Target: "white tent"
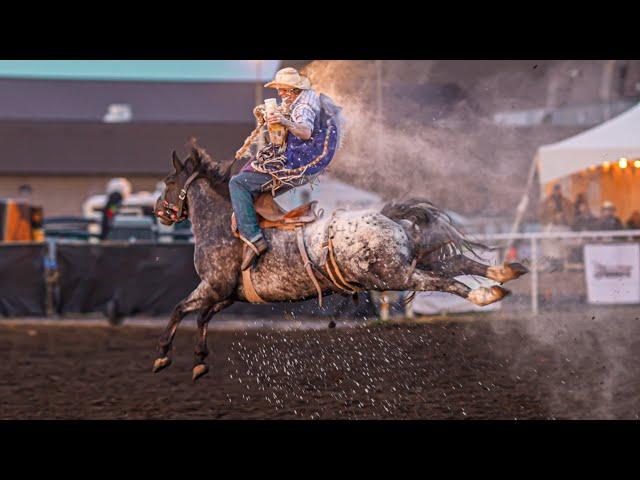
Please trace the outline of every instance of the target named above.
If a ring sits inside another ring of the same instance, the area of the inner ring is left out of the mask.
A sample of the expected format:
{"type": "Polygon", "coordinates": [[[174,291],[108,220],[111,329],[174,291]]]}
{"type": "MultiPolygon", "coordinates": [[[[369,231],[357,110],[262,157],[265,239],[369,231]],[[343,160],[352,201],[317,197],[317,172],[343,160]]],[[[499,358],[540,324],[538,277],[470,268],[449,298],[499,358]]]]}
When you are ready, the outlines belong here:
{"type": "Polygon", "coordinates": [[[538,149],[537,158],[539,181],[543,185],[549,182],[593,166],[597,166],[605,162],[616,162],[622,157],[629,159],[635,159],[640,158],[640,103],[620,115],[593,128],[565,140],[552,144],[543,146],[538,149]]]}
{"type": "Polygon", "coordinates": [[[307,201],[318,200],[318,208],[324,209],[326,214],[331,214],[331,212],[339,208],[354,209],[361,209],[382,207],[383,201],[379,195],[350,185],[325,175],[322,175],[314,186],[306,185],[296,188],[276,197],[276,202],[285,209],[289,210],[298,206],[307,201]]]}

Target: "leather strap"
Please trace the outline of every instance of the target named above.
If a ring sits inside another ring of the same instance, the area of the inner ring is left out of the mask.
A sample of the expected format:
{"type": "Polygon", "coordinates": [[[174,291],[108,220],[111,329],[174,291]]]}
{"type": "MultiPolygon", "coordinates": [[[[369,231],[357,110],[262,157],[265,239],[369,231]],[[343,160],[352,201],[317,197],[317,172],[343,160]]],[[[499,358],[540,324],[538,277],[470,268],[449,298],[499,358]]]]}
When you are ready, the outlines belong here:
{"type": "MultiPolygon", "coordinates": [[[[343,285],[339,285],[335,280],[332,275],[332,279],[336,285],[350,293],[356,293],[363,290],[346,280],[342,274],[335,258],[332,241],[330,236],[328,243],[329,261],[326,266],[328,267],[330,263],[334,270],[336,275],[339,279],[343,285]]],[[[328,271],[331,275],[331,270],[327,268],[328,271]]]]}
{"type": "Polygon", "coordinates": [[[240,240],[244,242],[245,246],[245,248],[248,248],[252,250],[256,255],[256,256],[260,256],[260,253],[255,245],[250,241],[243,236],[238,232],[238,238],[240,238],[240,240]]]}
{"type": "Polygon", "coordinates": [[[198,169],[189,176],[181,190],[178,196],[178,202],[176,206],[177,211],[179,216],[176,221],[181,221],[188,218],[188,213],[185,212],[185,206],[187,193],[189,188],[191,184],[201,173],[198,169]]]}
{"type": "Polygon", "coordinates": [[[306,271],[308,275],[312,281],[315,287],[318,294],[318,300],[320,308],[322,308],[323,304],[322,290],[316,278],[311,265],[311,261],[309,258],[305,247],[303,233],[303,227],[297,227],[296,230],[297,243],[304,265],[306,271]]]}
{"type": "Polygon", "coordinates": [[[244,292],[245,296],[250,303],[267,303],[258,294],[254,287],[251,276],[252,269],[247,269],[242,272],[242,279],[244,292]]]}
{"type": "Polygon", "coordinates": [[[414,258],[411,264],[404,283],[407,284],[409,281],[412,275],[415,270],[417,263],[417,258],[418,257],[414,258]]]}

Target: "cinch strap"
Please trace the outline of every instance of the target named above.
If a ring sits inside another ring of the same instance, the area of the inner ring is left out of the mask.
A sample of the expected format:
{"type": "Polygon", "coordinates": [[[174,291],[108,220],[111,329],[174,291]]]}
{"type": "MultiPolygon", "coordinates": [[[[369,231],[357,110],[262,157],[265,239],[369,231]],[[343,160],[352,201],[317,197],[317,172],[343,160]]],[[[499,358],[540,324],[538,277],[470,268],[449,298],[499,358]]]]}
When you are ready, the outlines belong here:
{"type": "Polygon", "coordinates": [[[242,271],[242,279],[245,296],[249,302],[254,303],[267,303],[258,294],[254,287],[251,276],[252,269],[250,268],[242,271]]]}
{"type": "Polygon", "coordinates": [[[318,301],[321,309],[323,305],[322,290],[312,270],[311,261],[308,256],[306,250],[304,242],[303,231],[303,227],[297,227],[296,229],[297,243],[304,265],[306,271],[308,275],[312,281],[315,287],[318,294],[318,301]]]}

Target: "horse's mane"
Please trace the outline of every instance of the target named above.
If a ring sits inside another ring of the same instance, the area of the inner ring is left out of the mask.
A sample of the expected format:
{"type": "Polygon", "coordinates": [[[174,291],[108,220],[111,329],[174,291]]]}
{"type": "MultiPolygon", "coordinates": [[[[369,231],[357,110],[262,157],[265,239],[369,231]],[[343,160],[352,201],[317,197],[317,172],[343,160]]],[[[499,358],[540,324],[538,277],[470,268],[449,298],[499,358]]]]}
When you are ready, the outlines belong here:
{"type": "Polygon", "coordinates": [[[198,145],[196,138],[193,137],[189,139],[187,146],[191,149],[191,158],[199,164],[199,168],[203,174],[212,184],[228,183],[235,160],[226,167],[223,163],[216,160],[202,147],[198,145]]]}

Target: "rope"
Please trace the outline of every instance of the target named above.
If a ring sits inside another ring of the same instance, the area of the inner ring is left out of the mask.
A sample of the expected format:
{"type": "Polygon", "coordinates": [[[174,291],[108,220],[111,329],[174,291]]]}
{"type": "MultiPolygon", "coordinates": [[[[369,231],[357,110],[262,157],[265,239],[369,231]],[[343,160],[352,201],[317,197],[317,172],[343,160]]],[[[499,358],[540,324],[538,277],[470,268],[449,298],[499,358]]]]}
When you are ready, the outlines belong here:
{"type": "MultiPolygon", "coordinates": [[[[326,134],[322,153],[310,162],[301,167],[290,169],[285,168],[286,162],[286,157],[284,153],[284,146],[280,149],[276,151],[275,147],[271,144],[265,145],[256,155],[256,159],[250,164],[257,172],[270,175],[271,179],[261,187],[265,191],[270,189],[273,196],[275,196],[276,191],[285,185],[291,187],[295,187],[294,181],[299,179],[304,176],[307,170],[315,166],[323,160],[327,156],[330,136],[333,131],[328,119],[326,134]]],[[[250,148],[255,142],[265,123],[265,114],[258,115],[259,105],[254,111],[254,115],[258,122],[257,126],[245,140],[242,146],[235,154],[235,159],[238,160],[245,156],[250,148]]],[[[285,116],[289,113],[285,111],[285,116]]]]}
{"type": "Polygon", "coordinates": [[[236,152],[235,157],[236,160],[243,158],[260,133],[261,130],[264,125],[264,119],[258,118],[258,124],[256,128],[252,132],[245,140],[241,148],[236,152]]]}
{"type": "Polygon", "coordinates": [[[329,141],[331,133],[331,127],[327,122],[327,129],[322,152],[312,161],[301,167],[290,169],[285,168],[286,161],[286,157],[283,153],[275,152],[273,145],[268,145],[257,154],[257,159],[250,164],[256,171],[270,175],[271,179],[262,186],[263,189],[270,189],[275,197],[275,192],[283,186],[287,185],[295,188],[294,181],[304,176],[307,170],[315,166],[325,158],[328,152],[329,141]]]}

